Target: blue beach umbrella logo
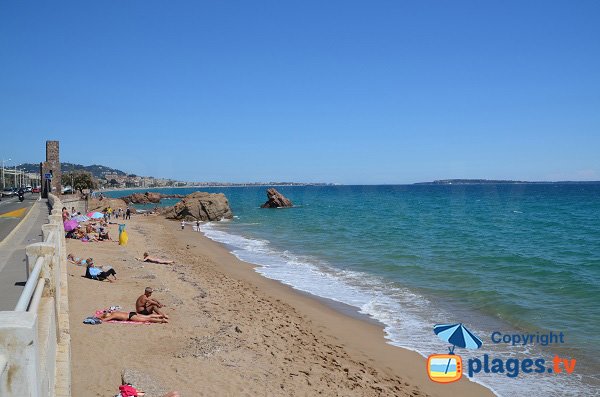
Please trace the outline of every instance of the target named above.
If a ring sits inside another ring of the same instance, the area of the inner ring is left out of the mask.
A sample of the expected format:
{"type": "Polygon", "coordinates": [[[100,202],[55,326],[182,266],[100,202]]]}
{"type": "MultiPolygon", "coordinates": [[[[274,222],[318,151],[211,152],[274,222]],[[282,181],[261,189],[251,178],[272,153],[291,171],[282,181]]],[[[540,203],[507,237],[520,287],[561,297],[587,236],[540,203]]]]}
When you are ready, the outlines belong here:
{"type": "Polygon", "coordinates": [[[471,349],[479,349],[482,345],[482,340],[475,335],[461,323],[457,324],[438,324],[434,326],[434,332],[441,340],[453,344],[449,349],[452,355],[455,347],[471,349]]]}
{"type": "Polygon", "coordinates": [[[428,357],[427,364],[427,371],[430,379],[435,382],[442,383],[449,383],[457,381],[462,377],[462,358],[453,352],[456,347],[471,349],[479,349],[482,345],[482,341],[461,323],[458,324],[438,324],[434,326],[434,332],[442,341],[452,344],[449,348],[449,354],[435,354],[428,357]]]}

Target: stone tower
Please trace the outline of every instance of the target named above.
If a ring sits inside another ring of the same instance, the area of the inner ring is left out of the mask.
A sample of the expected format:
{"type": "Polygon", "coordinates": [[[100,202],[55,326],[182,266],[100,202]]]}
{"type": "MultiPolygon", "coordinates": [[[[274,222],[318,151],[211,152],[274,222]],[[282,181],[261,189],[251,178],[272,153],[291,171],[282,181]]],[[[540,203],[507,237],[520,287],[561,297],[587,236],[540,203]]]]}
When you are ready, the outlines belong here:
{"type": "Polygon", "coordinates": [[[42,181],[42,197],[47,198],[47,194],[51,192],[56,195],[60,195],[62,193],[61,178],[62,175],[59,157],[59,141],[46,141],[46,161],[42,163],[41,171],[42,173],[41,177],[42,181]],[[49,180],[45,178],[45,174],[51,174],[52,178],[49,180]]]}

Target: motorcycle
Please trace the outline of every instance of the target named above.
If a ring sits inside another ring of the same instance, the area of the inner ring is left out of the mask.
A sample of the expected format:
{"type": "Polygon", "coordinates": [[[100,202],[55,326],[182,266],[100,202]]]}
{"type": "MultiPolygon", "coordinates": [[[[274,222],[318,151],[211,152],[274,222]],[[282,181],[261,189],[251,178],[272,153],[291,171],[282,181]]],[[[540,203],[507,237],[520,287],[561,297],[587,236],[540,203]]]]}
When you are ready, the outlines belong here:
{"type": "Polygon", "coordinates": [[[20,193],[19,192],[18,197],[19,201],[22,202],[24,201],[24,194],[20,193]]]}

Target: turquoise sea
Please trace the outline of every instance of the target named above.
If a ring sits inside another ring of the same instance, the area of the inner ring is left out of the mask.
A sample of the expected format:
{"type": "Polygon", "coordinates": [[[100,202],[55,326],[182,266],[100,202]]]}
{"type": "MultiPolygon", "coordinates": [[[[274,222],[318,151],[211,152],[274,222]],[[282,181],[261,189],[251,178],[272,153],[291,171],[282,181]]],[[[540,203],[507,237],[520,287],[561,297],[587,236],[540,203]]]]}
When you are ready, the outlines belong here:
{"type": "MultiPolygon", "coordinates": [[[[209,238],[225,244],[239,259],[259,265],[257,272],[309,293],[349,305],[381,322],[390,343],[415,350],[426,356],[436,353],[446,353],[448,345],[437,338],[432,330],[434,324],[461,322],[483,340],[483,347],[475,351],[457,348],[464,361],[488,354],[492,358],[510,359],[543,358],[550,364],[554,355],[578,360],[573,374],[521,373],[515,378],[498,373],[476,374],[472,379],[487,385],[500,395],[512,394],[578,396],[599,395],[600,347],[600,184],[549,184],[344,186],[284,186],[276,188],[293,201],[296,207],[287,209],[259,209],[266,198],[266,187],[242,187],[187,189],[156,189],[160,192],[186,194],[196,190],[226,193],[235,216],[234,221],[203,224],[202,230],[209,238]],[[539,343],[520,346],[492,342],[491,334],[496,331],[505,334],[532,334],[563,333],[565,342],[542,347],[539,343]]],[[[120,191],[106,194],[117,198],[132,191],[120,191]]],[[[171,205],[178,200],[163,200],[162,205],[171,205]]]]}

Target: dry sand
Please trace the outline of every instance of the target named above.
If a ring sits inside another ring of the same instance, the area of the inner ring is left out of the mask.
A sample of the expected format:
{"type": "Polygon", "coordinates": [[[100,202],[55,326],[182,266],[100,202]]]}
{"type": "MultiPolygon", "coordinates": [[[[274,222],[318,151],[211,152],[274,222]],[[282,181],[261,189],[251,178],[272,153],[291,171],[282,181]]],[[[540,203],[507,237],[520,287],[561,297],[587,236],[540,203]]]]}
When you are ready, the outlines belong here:
{"type": "MultiPolygon", "coordinates": [[[[321,301],[259,275],[246,263],[239,261],[223,247],[188,228],[182,232],[178,223],[153,216],[136,215],[126,224],[130,243],[124,248],[113,242],[84,243],[68,239],[68,251],[79,257],[94,257],[96,265],[113,265],[120,280],[114,283],[93,281],[83,278],[84,268],[69,264],[69,295],[72,347],[72,396],[114,396],[118,391],[122,369],[127,368],[142,370],[170,390],[179,390],[184,397],[201,396],[480,396],[493,395],[489,390],[466,380],[447,385],[436,384],[427,378],[424,358],[417,354],[385,343],[382,326],[344,314],[321,301]],[[170,316],[170,324],[139,325],[111,323],[87,326],[81,322],[96,310],[115,305],[121,305],[124,311],[134,310],[134,302],[147,285],[156,289],[153,297],[166,304],[165,312],[170,316]],[[138,262],[133,258],[141,256],[144,250],[155,256],[176,259],[174,266],[138,262]]],[[[116,237],[117,225],[110,225],[111,236],[116,237]]]]}

